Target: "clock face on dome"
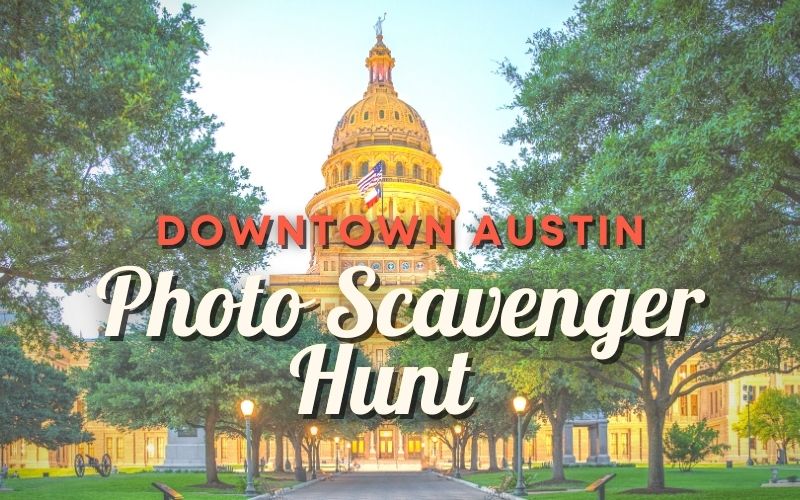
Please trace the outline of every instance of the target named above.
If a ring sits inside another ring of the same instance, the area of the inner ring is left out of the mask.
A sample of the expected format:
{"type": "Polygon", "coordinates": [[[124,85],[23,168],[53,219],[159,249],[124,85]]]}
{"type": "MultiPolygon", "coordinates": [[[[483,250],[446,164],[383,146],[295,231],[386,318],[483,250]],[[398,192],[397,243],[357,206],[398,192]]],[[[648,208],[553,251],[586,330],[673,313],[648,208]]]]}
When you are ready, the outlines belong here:
{"type": "Polygon", "coordinates": [[[402,262],[401,265],[401,269],[404,271],[408,271],[410,268],[410,263],[408,262],[402,262]]]}
{"type": "Polygon", "coordinates": [[[421,270],[425,268],[425,264],[422,262],[417,262],[416,264],[416,268],[417,270],[421,270]]]}
{"type": "Polygon", "coordinates": [[[372,263],[371,267],[372,269],[377,271],[381,269],[381,264],[377,262],[373,263],[372,263]]]}
{"type": "Polygon", "coordinates": [[[396,266],[394,262],[388,262],[386,266],[389,271],[394,271],[396,266]]]}

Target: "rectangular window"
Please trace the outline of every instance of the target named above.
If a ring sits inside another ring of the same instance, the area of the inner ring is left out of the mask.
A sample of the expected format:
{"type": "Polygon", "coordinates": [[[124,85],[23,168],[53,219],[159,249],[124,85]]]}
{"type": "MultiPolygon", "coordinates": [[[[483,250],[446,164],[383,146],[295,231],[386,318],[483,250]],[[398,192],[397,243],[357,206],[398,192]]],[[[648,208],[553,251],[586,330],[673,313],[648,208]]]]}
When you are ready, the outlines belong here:
{"type": "Polygon", "coordinates": [[[149,459],[155,458],[156,450],[155,444],[153,438],[151,437],[147,437],[145,441],[145,445],[147,456],[149,459]]]}
{"type": "Polygon", "coordinates": [[[89,442],[87,445],[87,455],[94,457],[95,457],[95,455],[94,442],[89,442]]]}
{"type": "Polygon", "coordinates": [[[691,416],[698,416],[699,412],[699,398],[697,394],[693,394],[690,396],[691,408],[691,416]]]}
{"type": "Polygon", "coordinates": [[[117,437],[116,442],[116,460],[120,460],[124,458],[124,437],[117,437]]]}
{"type": "Polygon", "coordinates": [[[360,434],[356,439],[351,441],[351,449],[350,451],[353,457],[363,457],[364,453],[364,436],[360,434]]]}
{"type": "Polygon", "coordinates": [[[687,395],[686,397],[685,395],[680,397],[679,401],[680,407],[680,416],[688,416],[688,408],[687,395]]]}
{"type": "Polygon", "coordinates": [[[157,440],[156,444],[157,452],[157,458],[164,458],[165,454],[165,439],[162,437],[158,437],[157,440]]]}
{"type": "Polygon", "coordinates": [[[114,458],[113,451],[113,438],[109,437],[107,437],[105,441],[106,442],[105,447],[105,451],[114,458]]]}
{"type": "Polygon", "coordinates": [[[385,365],[384,364],[384,350],[382,349],[376,349],[375,352],[375,359],[376,365],[380,367],[385,365]]]}

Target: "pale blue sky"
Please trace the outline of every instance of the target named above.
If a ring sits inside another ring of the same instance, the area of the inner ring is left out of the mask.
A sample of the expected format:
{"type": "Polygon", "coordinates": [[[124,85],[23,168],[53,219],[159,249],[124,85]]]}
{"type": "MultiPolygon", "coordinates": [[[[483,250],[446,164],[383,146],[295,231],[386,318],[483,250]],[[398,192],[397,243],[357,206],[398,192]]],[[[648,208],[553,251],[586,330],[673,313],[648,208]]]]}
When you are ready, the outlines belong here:
{"type": "MultiPolygon", "coordinates": [[[[483,213],[478,183],[487,179],[487,167],[514,157],[516,149],[501,145],[498,137],[513,124],[514,112],[500,109],[514,97],[511,88],[497,72],[498,62],[506,58],[523,69],[529,66],[525,40],[541,28],[559,29],[573,11],[573,1],[469,1],[447,2],[421,1],[206,1],[196,1],[195,15],[205,20],[204,33],[210,48],[199,64],[201,87],[194,98],[206,112],[216,114],[225,125],[218,133],[218,148],[235,154],[235,162],[251,168],[253,182],[263,186],[270,200],[264,213],[293,215],[303,213],[307,200],[324,185],[320,169],[329,152],[334,128],[344,111],[362,97],[368,80],[364,61],[375,40],[373,26],[378,16],[388,12],[383,27],[384,41],[397,61],[392,77],[400,98],[416,108],[428,124],[435,153],[443,165],[442,187],[452,192],[462,206],[459,224],[471,220],[470,212],[483,213]]],[[[93,335],[107,312],[91,290],[65,300],[65,319],[75,331],[93,335]]],[[[308,261],[307,251],[289,249],[274,258],[267,273],[305,272],[308,261]]],[[[459,247],[464,248],[468,241],[465,229],[459,227],[459,247]]],[[[181,3],[170,0],[163,4],[174,12],[181,3]]]]}

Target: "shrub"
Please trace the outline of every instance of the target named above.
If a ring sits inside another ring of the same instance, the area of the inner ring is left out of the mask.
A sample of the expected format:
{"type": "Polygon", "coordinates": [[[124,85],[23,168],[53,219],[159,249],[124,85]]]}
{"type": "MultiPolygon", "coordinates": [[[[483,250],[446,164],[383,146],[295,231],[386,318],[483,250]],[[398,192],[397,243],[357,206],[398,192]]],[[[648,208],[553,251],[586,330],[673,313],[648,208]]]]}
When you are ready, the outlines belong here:
{"type": "Polygon", "coordinates": [[[720,444],[713,444],[718,437],[718,431],[707,427],[706,420],[682,428],[675,422],[666,435],[664,443],[665,455],[673,464],[678,464],[680,472],[690,472],[692,467],[710,454],[719,454],[730,447],[720,444]]]}

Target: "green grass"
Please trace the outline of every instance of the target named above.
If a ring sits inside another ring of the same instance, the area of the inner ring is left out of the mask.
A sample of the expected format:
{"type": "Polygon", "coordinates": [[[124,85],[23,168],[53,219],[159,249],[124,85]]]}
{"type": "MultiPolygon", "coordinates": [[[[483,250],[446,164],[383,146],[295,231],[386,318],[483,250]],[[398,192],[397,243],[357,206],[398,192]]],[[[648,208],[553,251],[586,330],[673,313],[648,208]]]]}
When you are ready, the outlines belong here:
{"type": "MultiPolygon", "coordinates": [[[[233,485],[232,489],[205,489],[197,487],[206,481],[203,473],[166,473],[144,472],[128,474],[122,473],[103,478],[87,470],[86,477],[78,478],[74,476],[42,478],[40,473],[37,478],[8,479],[4,485],[15,491],[0,494],[1,500],[24,499],[40,499],[79,500],[106,499],[111,498],[123,500],[146,499],[162,499],[162,495],[152,487],[151,482],[162,482],[183,494],[187,500],[208,500],[241,498],[245,483],[242,474],[220,473],[221,481],[233,485]]],[[[277,476],[268,473],[264,476],[270,488],[280,488],[296,484],[290,475],[284,474],[277,476]]]]}
{"type": "MultiPolygon", "coordinates": [[[[733,498],[745,498],[749,500],[767,499],[774,500],[800,498],[800,488],[761,488],[760,484],[768,482],[771,474],[771,466],[749,467],[739,466],[729,470],[719,466],[701,466],[686,474],[668,467],[666,471],[666,487],[692,489],[696,493],[661,495],[619,494],[627,490],[646,487],[647,469],[643,467],[633,468],[593,467],[571,468],[566,469],[567,480],[581,480],[586,485],[606,474],[616,473],[617,477],[607,484],[607,497],[628,500],[652,500],[657,497],[672,500],[725,500],[733,498]]],[[[505,473],[484,473],[463,474],[464,479],[483,486],[498,487],[501,483],[505,473]]],[[[539,500],[551,499],[566,500],[587,500],[597,498],[596,493],[578,492],[528,495],[528,498],[539,500]]],[[[547,480],[551,475],[548,469],[535,470],[525,470],[524,474],[529,483],[547,480]]],[[[786,466],[780,468],[779,478],[785,478],[790,475],[800,475],[800,469],[796,466],[786,466]]],[[[583,487],[579,485],[570,485],[571,489],[583,487]]]]}

